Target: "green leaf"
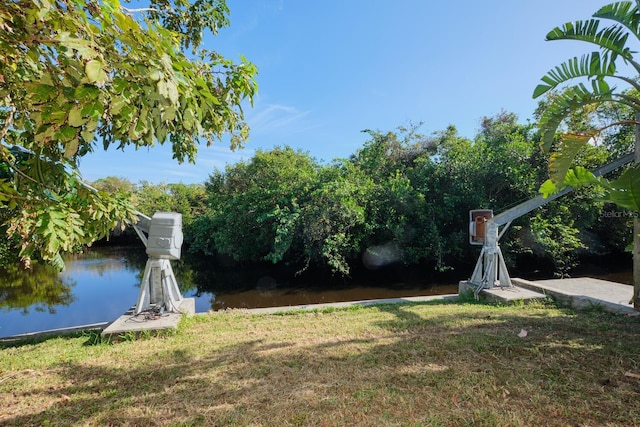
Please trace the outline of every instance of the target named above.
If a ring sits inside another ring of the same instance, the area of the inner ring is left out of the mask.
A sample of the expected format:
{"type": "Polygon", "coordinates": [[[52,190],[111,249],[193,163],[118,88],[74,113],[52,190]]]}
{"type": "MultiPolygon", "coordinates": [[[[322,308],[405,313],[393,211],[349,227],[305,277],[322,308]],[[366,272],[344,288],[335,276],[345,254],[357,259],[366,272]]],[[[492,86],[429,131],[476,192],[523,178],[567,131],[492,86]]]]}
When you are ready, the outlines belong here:
{"type": "Polygon", "coordinates": [[[43,73],[39,81],[40,83],[44,85],[53,86],[53,81],[50,73],[46,72],[44,73],[43,73]]]}
{"type": "Polygon", "coordinates": [[[82,84],[75,89],[75,96],[80,99],[97,99],[100,92],[98,88],[92,85],[82,84]]]}
{"type": "Polygon", "coordinates": [[[162,113],[162,120],[166,122],[174,120],[176,116],[176,111],[175,107],[171,106],[168,106],[162,113]]]}
{"type": "Polygon", "coordinates": [[[82,117],[82,111],[81,107],[77,106],[75,106],[70,110],[69,115],[68,121],[69,125],[75,127],[79,127],[83,125],[86,121],[88,119],[86,119],[82,117]]]}
{"type": "Polygon", "coordinates": [[[593,133],[575,134],[568,133],[562,136],[558,148],[551,156],[549,161],[550,179],[559,187],[564,186],[564,180],[573,162],[577,155],[589,141],[593,137],[593,133]]]}
{"type": "MultiPolygon", "coordinates": [[[[534,91],[533,98],[537,98],[550,90],[555,88],[561,84],[573,79],[581,77],[597,77],[599,81],[605,76],[614,76],[616,72],[615,60],[615,55],[610,55],[606,53],[602,55],[597,51],[579,58],[575,57],[565,62],[548,72],[542,79],[545,84],[538,85],[534,91]]],[[[600,91],[605,93],[605,90],[600,91]]]]}
{"type": "Polygon", "coordinates": [[[65,149],[64,156],[66,159],[70,159],[74,156],[75,156],[78,151],[79,146],[79,142],[78,138],[75,138],[71,140],[65,145],[65,149]]]}
{"type": "Polygon", "coordinates": [[[87,62],[85,66],[85,72],[89,81],[90,82],[95,83],[101,80],[102,73],[102,65],[99,61],[94,59],[87,62]]]}
{"type": "Polygon", "coordinates": [[[149,78],[154,81],[159,81],[163,76],[163,75],[162,71],[158,69],[153,69],[149,74],[149,78]]]}
{"type": "Polygon", "coordinates": [[[59,271],[64,271],[65,267],[65,264],[63,259],[60,253],[55,253],[51,258],[49,261],[53,267],[54,267],[59,271]]]}
{"type": "Polygon", "coordinates": [[[84,141],[89,142],[93,141],[94,137],[94,131],[92,130],[85,130],[81,132],[81,136],[84,141]]]}
{"type": "Polygon", "coordinates": [[[62,125],[67,119],[67,114],[62,110],[58,110],[60,111],[55,111],[51,113],[50,119],[52,124],[62,125]]]}
{"type": "Polygon", "coordinates": [[[556,185],[552,180],[548,179],[540,186],[539,191],[545,199],[553,195],[559,191],[559,189],[556,185]]]}
{"type": "Polygon", "coordinates": [[[49,101],[54,98],[57,94],[57,89],[53,86],[45,84],[28,84],[27,87],[31,92],[31,96],[34,103],[43,103],[49,101]]]}
{"type": "Polygon", "coordinates": [[[640,212],[640,164],[637,164],[632,167],[627,169],[619,178],[611,182],[610,183],[610,190],[605,197],[609,201],[621,207],[640,212]]]}
{"type": "Polygon", "coordinates": [[[95,131],[97,128],[99,122],[95,119],[88,119],[84,126],[84,131],[95,131]]]}
{"type": "Polygon", "coordinates": [[[120,96],[116,96],[112,101],[110,108],[110,112],[115,115],[119,114],[124,107],[128,104],[126,100],[122,97],[120,96]]]}
{"type": "Polygon", "coordinates": [[[91,46],[91,42],[88,40],[78,38],[70,37],[70,33],[67,31],[63,32],[60,32],[56,38],[60,43],[60,44],[68,49],[76,50],[80,55],[82,57],[86,59],[94,58],[96,54],[95,50],[91,46]]]}
{"type": "Polygon", "coordinates": [[[175,83],[175,82],[170,80],[166,82],[167,92],[168,97],[173,104],[177,104],[179,100],[179,94],[178,89],[175,83]]]}
{"type": "Polygon", "coordinates": [[[164,80],[159,80],[157,83],[157,89],[159,94],[164,97],[168,97],[168,95],[167,82],[164,80]]]}
{"type": "Polygon", "coordinates": [[[184,113],[183,116],[183,124],[184,128],[188,130],[192,129],[194,125],[195,117],[192,109],[191,108],[187,108],[184,113]]]}
{"type": "Polygon", "coordinates": [[[576,188],[597,184],[602,184],[601,180],[597,177],[590,171],[583,167],[578,166],[573,169],[570,169],[567,173],[565,177],[564,183],[569,186],[576,188]]]}
{"type": "Polygon", "coordinates": [[[76,137],[77,132],[77,128],[70,126],[63,126],[59,131],[55,133],[54,137],[60,141],[63,142],[69,141],[74,138],[76,137]]]}
{"type": "Polygon", "coordinates": [[[168,132],[166,126],[161,126],[156,129],[156,136],[157,140],[161,143],[165,142],[168,135],[168,132]]]}
{"type": "Polygon", "coordinates": [[[58,253],[57,252],[60,245],[60,243],[56,236],[52,235],[48,241],[46,249],[49,255],[49,256],[53,256],[58,253]]]}
{"type": "MultiPolygon", "coordinates": [[[[542,139],[541,143],[543,150],[549,151],[554,141],[556,132],[562,122],[570,113],[588,105],[598,105],[612,100],[611,91],[607,91],[602,93],[596,92],[592,92],[583,85],[585,84],[580,84],[569,88],[550,104],[543,113],[539,122],[539,126],[542,133],[542,139]]],[[[594,83],[593,88],[596,89],[602,86],[594,83]]]]}
{"type": "Polygon", "coordinates": [[[627,60],[632,60],[632,51],[625,45],[629,35],[627,29],[619,25],[614,25],[601,30],[599,27],[601,21],[597,19],[592,19],[584,21],[577,21],[574,23],[566,23],[561,27],[557,27],[547,34],[547,40],[576,40],[583,41],[595,44],[599,46],[604,50],[621,56],[627,60]]]}
{"type": "Polygon", "coordinates": [[[129,138],[133,141],[135,141],[141,138],[142,135],[137,131],[137,126],[129,126],[128,135],[129,138]]]}

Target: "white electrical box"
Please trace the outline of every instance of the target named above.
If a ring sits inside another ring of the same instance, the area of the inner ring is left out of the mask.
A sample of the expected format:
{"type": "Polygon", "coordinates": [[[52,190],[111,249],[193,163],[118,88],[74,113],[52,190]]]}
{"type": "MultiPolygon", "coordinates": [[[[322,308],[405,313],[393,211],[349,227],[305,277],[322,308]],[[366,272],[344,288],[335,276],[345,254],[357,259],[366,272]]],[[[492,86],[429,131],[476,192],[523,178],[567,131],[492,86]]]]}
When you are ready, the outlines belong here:
{"type": "Polygon", "coordinates": [[[182,215],[178,213],[158,212],[152,216],[149,229],[146,253],[151,257],[159,259],[178,260],[181,255],[181,247],[183,242],[182,223],[182,215]]]}

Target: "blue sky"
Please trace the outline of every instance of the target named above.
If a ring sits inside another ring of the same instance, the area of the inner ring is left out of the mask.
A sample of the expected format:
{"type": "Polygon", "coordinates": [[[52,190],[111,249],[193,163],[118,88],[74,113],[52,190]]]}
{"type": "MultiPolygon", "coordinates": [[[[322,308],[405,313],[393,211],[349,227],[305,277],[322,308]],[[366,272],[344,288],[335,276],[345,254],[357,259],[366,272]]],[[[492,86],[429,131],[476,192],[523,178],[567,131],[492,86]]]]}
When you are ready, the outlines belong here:
{"type": "Polygon", "coordinates": [[[136,151],[132,146],[123,151],[97,149],[81,161],[80,170],[88,182],[106,176],[117,176],[133,181],[203,183],[215,168],[223,169],[227,164],[250,159],[255,150],[287,145],[306,151],[322,162],[353,154],[368,138],[363,129],[387,131],[422,121],[421,133],[429,134],[454,124],[462,136],[472,138],[476,135],[481,118],[504,111],[517,113],[522,123],[530,119],[537,103],[530,95],[540,79],[548,70],[569,58],[594,50],[590,44],[570,41],[545,42],[547,32],[564,22],[588,18],[608,1],[578,0],[462,0],[454,1],[416,0],[335,0],[315,1],[293,0],[229,0],[231,25],[215,37],[206,37],[204,46],[234,60],[243,55],[257,65],[259,90],[253,107],[245,107],[246,119],[252,130],[244,149],[231,152],[226,141],[219,142],[210,147],[201,146],[196,164],[179,164],[171,158],[170,146],[160,146],[136,151]]]}

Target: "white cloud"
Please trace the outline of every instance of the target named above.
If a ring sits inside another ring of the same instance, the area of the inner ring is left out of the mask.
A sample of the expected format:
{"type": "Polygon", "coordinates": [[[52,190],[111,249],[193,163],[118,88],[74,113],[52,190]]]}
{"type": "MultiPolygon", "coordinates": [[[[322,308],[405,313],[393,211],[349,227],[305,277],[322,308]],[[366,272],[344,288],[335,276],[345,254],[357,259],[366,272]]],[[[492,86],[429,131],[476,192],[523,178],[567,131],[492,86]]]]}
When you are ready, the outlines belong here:
{"type": "Polygon", "coordinates": [[[296,133],[308,128],[308,124],[306,124],[304,119],[310,114],[310,111],[301,111],[294,107],[280,104],[269,104],[261,109],[256,108],[247,120],[252,132],[257,133],[277,132],[296,133]]]}

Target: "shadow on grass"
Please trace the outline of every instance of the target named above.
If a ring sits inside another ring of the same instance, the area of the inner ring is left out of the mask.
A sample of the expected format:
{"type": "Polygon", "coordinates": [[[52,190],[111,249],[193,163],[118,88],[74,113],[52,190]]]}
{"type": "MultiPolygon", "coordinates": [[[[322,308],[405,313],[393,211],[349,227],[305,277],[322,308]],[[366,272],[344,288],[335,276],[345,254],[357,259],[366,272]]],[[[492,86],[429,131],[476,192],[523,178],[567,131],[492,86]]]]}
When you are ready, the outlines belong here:
{"type": "Polygon", "coordinates": [[[100,337],[100,330],[87,330],[85,331],[77,331],[65,333],[51,333],[25,337],[24,338],[20,337],[0,340],[0,349],[15,348],[43,343],[51,340],[62,339],[70,340],[85,337],[87,340],[84,345],[94,345],[101,342],[100,337]]]}
{"type": "Polygon", "coordinates": [[[300,313],[291,316],[298,324],[281,317],[269,328],[259,329],[260,317],[239,327],[235,341],[226,344],[192,341],[193,347],[161,349],[133,367],[116,363],[90,364],[61,362],[57,367],[61,385],[54,388],[46,384],[12,392],[15,399],[47,399],[53,403],[39,413],[15,415],[5,422],[12,425],[68,424],[165,425],[169,419],[175,425],[374,425],[378,424],[429,425],[503,425],[632,424],[640,418],[638,400],[640,381],[624,373],[640,371],[640,319],[622,317],[596,311],[578,313],[545,309],[525,309],[433,302],[377,305],[355,311],[382,313],[382,319],[365,324],[363,336],[348,333],[348,328],[332,331],[318,330],[317,336],[283,336],[278,328],[308,327],[315,317],[330,316],[330,328],[338,328],[339,322],[332,320],[333,313],[300,313]]]}

